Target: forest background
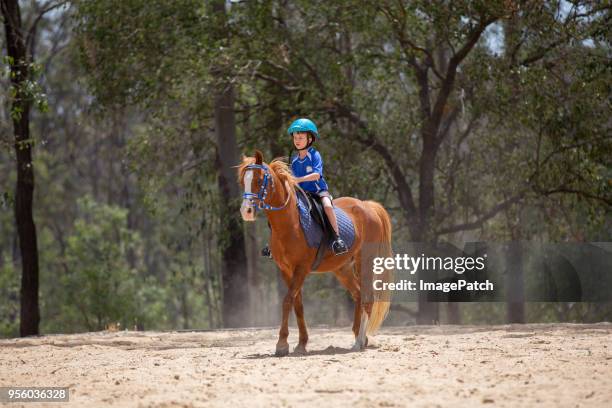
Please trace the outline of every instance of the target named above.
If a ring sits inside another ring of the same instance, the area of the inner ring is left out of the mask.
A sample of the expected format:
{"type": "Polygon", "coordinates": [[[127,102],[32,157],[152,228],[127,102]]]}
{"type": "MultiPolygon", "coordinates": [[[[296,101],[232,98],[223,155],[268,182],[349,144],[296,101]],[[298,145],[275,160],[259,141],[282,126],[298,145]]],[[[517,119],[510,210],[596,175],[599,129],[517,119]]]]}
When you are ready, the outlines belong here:
{"type": "MultiPolygon", "coordinates": [[[[605,1],[300,1],[278,0],[208,1],[116,0],[34,1],[1,0],[4,32],[1,37],[0,124],[0,336],[103,330],[110,327],[133,329],[204,329],[278,324],[284,288],[273,261],[258,256],[270,233],[263,216],[254,224],[244,224],[239,217],[241,195],[233,166],[257,147],[268,159],[289,155],[291,144],[285,129],[296,117],[308,116],[318,123],[322,139],[316,143],[325,160],[325,174],[334,195],[379,200],[392,216],[395,242],[554,242],[577,243],[610,241],[612,190],[611,94],[611,6],[605,1]]],[[[595,321],[612,319],[611,303],[555,302],[443,304],[421,301],[394,304],[388,324],[595,321]]],[[[310,324],[348,325],[352,314],[352,299],[330,275],[309,276],[304,291],[306,318],[310,324]]],[[[514,271],[521,291],[529,289],[529,276],[522,273],[520,262],[514,271]]]]}

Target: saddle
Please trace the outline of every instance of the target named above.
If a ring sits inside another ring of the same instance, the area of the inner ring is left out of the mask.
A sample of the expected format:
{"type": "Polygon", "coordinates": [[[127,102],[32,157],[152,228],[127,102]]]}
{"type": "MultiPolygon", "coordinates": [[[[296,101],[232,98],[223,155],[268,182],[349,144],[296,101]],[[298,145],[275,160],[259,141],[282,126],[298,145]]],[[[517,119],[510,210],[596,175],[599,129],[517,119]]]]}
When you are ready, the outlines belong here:
{"type": "Polygon", "coordinates": [[[310,215],[314,220],[322,229],[324,238],[330,241],[333,239],[332,229],[333,229],[325,211],[322,201],[322,197],[314,193],[306,192],[307,197],[310,205],[310,215]]]}
{"type": "MultiPolygon", "coordinates": [[[[305,192],[298,190],[296,193],[298,210],[300,217],[300,223],[306,239],[308,246],[317,248],[317,253],[311,268],[314,272],[320,264],[326,251],[331,249],[331,245],[333,241],[333,229],[325,213],[321,199],[321,197],[314,193],[305,192]]],[[[355,235],[353,223],[349,216],[341,208],[333,207],[336,215],[340,237],[343,239],[349,249],[350,249],[353,243],[355,235]]]]}

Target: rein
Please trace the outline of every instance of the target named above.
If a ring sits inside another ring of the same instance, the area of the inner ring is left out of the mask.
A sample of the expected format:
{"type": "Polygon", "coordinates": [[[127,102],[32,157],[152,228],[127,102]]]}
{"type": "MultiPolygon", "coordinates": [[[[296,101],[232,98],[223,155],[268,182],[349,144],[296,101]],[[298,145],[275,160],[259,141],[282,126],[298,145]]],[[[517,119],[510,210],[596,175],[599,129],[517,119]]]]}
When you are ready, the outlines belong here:
{"type": "Polygon", "coordinates": [[[269,181],[274,189],[274,182],[267,166],[255,164],[246,165],[246,169],[258,169],[263,170],[264,174],[263,182],[260,185],[259,191],[256,194],[244,192],[243,194],[243,198],[249,200],[255,209],[274,211],[282,210],[288,205],[290,198],[290,191],[289,184],[285,181],[285,185],[287,196],[285,203],[280,207],[275,207],[265,202],[268,192],[268,183],[269,181]],[[255,203],[256,199],[258,202],[257,206],[255,203]]]}

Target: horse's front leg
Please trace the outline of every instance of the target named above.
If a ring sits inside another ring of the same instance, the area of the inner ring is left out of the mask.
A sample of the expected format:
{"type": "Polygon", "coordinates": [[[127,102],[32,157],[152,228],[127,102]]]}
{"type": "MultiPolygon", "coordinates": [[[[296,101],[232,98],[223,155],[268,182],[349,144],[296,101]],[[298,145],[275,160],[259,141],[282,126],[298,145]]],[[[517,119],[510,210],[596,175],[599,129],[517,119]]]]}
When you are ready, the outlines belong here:
{"type": "Polygon", "coordinates": [[[304,281],[306,273],[301,268],[296,268],[291,276],[288,286],[288,291],[283,300],[282,313],[282,318],[281,327],[279,333],[279,340],[277,341],[275,356],[283,356],[287,355],[289,351],[289,347],[287,339],[289,334],[288,324],[289,314],[293,306],[296,297],[300,291],[304,281]]]}
{"type": "Polygon", "coordinates": [[[308,340],[308,336],[307,329],[304,317],[304,312],[302,300],[302,293],[301,288],[295,297],[294,304],[294,309],[296,317],[299,330],[299,342],[293,352],[300,353],[306,353],[306,347],[308,340]]]}

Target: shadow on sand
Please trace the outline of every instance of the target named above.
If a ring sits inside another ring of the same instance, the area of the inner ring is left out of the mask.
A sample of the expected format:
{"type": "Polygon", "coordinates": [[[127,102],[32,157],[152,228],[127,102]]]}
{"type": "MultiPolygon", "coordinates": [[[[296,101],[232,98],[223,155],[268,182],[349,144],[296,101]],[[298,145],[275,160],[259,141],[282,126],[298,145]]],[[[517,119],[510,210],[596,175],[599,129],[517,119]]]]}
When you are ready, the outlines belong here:
{"type": "MultiPolygon", "coordinates": [[[[293,352],[289,353],[286,357],[304,357],[322,355],[336,355],[354,353],[359,353],[362,351],[356,351],[349,348],[336,347],[332,346],[328,346],[327,348],[318,350],[312,350],[305,352],[307,353],[293,352]]],[[[256,359],[279,358],[273,353],[257,353],[244,356],[243,359],[256,359]]],[[[368,345],[365,349],[376,349],[377,347],[373,345],[368,345]]]]}

